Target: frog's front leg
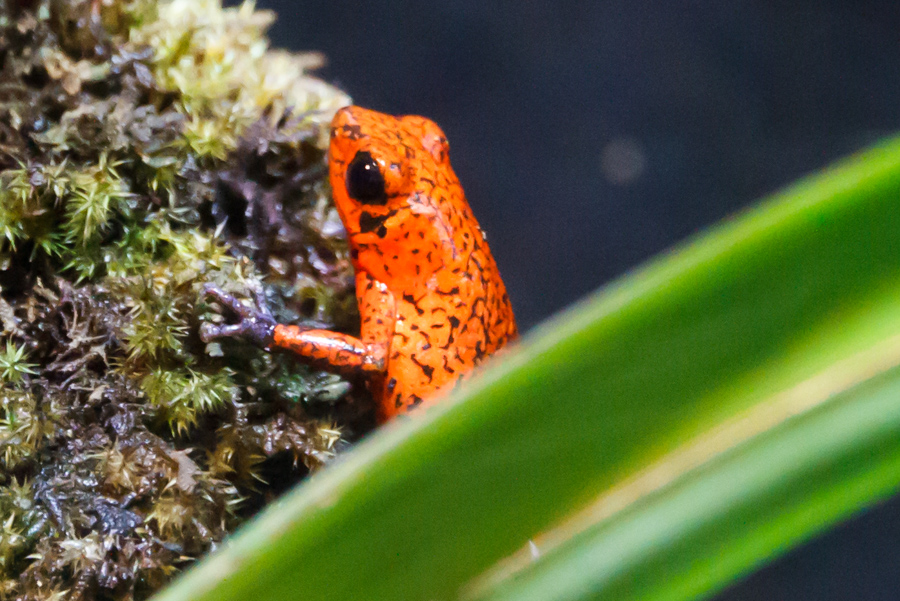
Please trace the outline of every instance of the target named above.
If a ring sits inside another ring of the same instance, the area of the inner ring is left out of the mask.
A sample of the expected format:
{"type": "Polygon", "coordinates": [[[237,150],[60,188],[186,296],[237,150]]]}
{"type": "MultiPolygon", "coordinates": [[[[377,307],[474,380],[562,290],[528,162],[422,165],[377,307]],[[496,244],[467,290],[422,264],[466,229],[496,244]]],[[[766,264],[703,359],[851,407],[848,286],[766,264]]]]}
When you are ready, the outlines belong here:
{"type": "Polygon", "coordinates": [[[308,363],[320,368],[348,375],[384,373],[396,317],[394,299],[387,287],[361,270],[356,276],[357,294],[361,319],[361,333],[359,338],[332,331],[293,325],[278,324],[263,308],[252,308],[214,286],[208,285],[203,289],[205,293],[215,298],[236,313],[240,319],[237,324],[217,326],[205,323],[199,332],[205,343],[221,337],[242,336],[268,350],[278,348],[290,351],[308,363]]]}

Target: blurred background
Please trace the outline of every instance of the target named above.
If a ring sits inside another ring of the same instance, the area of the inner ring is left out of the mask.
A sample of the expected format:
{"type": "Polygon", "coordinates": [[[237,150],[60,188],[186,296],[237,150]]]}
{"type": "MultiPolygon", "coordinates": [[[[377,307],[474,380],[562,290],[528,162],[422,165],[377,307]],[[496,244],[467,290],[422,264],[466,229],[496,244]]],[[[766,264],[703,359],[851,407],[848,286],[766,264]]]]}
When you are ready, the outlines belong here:
{"type": "MultiPolygon", "coordinates": [[[[894,0],[794,0],[790,2],[686,0],[653,3],[637,0],[531,2],[469,0],[344,2],[333,0],[257,0],[257,7],[274,9],[280,17],[271,31],[273,46],[324,52],[329,62],[319,75],[349,92],[359,105],[394,114],[414,113],[433,118],[449,135],[452,161],[500,265],[522,329],[526,329],[667,248],[785,185],[900,129],[900,5],[894,0]]],[[[900,498],[896,498],[823,535],[718,595],[717,600],[895,600],[900,584],[900,498]]]]}

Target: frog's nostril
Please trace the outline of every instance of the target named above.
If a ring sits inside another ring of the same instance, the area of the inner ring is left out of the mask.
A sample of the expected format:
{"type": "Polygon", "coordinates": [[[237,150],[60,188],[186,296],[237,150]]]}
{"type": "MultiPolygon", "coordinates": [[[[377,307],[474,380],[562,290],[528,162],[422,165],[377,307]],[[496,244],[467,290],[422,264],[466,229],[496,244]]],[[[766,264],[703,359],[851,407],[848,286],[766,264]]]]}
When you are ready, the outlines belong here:
{"type": "Polygon", "coordinates": [[[331,138],[334,140],[341,138],[352,140],[358,140],[366,136],[365,135],[353,110],[355,107],[350,106],[340,109],[335,115],[332,121],[331,138]]]}
{"type": "Polygon", "coordinates": [[[346,126],[357,126],[360,120],[359,119],[357,111],[358,107],[350,105],[339,109],[336,113],[332,121],[332,125],[335,130],[346,126]]]}

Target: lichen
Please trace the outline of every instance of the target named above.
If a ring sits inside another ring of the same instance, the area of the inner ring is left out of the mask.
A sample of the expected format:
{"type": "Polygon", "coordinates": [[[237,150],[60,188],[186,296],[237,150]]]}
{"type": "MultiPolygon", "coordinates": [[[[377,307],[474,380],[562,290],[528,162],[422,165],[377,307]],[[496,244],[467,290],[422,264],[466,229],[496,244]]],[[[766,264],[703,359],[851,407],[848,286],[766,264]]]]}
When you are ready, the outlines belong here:
{"type": "Polygon", "coordinates": [[[217,0],[0,0],[0,599],[145,599],[285,488],[331,459],[339,447],[372,426],[364,391],[332,375],[313,371],[282,355],[270,355],[238,340],[204,345],[196,334],[201,321],[222,319],[200,292],[205,282],[263,299],[280,321],[306,322],[351,332],[358,326],[346,243],[324,179],[328,121],[347,96],[308,74],[322,62],[317,54],[296,55],[269,49],[264,33],[273,16],[248,4],[225,10],[217,0]]]}

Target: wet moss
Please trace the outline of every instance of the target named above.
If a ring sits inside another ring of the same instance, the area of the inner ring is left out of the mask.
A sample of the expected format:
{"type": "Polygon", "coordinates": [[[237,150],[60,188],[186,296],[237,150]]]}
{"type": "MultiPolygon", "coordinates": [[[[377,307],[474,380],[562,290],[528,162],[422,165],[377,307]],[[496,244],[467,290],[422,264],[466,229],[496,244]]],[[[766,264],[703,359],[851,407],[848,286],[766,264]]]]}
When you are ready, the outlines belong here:
{"type": "Polygon", "coordinates": [[[335,376],[313,371],[286,356],[271,356],[237,340],[204,345],[196,334],[202,321],[222,319],[201,295],[202,284],[212,282],[234,293],[262,295],[280,320],[313,323],[352,332],[358,325],[346,244],[324,180],[328,121],[347,96],[307,74],[322,61],[318,55],[294,55],[269,49],[264,33],[273,16],[248,4],[229,10],[212,0],[0,0],[0,439],[0,599],[141,599],[149,596],[287,486],[331,459],[339,447],[371,426],[364,392],[335,376]]]}

